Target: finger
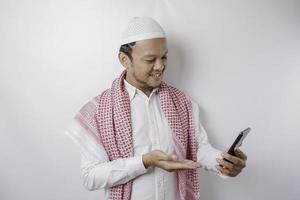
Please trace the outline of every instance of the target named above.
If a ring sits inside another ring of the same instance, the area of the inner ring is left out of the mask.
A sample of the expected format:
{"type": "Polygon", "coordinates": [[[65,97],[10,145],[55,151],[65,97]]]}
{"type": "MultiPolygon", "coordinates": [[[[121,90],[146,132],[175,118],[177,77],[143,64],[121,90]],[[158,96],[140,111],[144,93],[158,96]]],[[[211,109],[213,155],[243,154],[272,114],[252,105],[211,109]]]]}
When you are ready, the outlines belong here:
{"type": "Polygon", "coordinates": [[[244,153],[238,148],[236,148],[235,151],[236,156],[240,158],[245,161],[247,160],[247,155],[244,153]]]}
{"type": "Polygon", "coordinates": [[[216,168],[223,174],[227,176],[234,177],[238,175],[240,173],[236,170],[230,170],[226,168],[222,168],[221,166],[217,165],[216,164],[216,168]]]}
{"type": "Polygon", "coordinates": [[[223,154],[222,152],[222,157],[226,159],[231,162],[231,163],[235,165],[244,166],[245,164],[244,160],[241,159],[241,158],[233,156],[229,154],[224,152],[223,154]]]}
{"type": "Polygon", "coordinates": [[[218,159],[216,159],[219,164],[224,167],[230,170],[232,170],[236,167],[231,163],[222,159],[216,158],[218,159]]]}
{"type": "Polygon", "coordinates": [[[235,170],[240,171],[246,166],[244,161],[243,163],[236,165],[238,164],[235,164],[230,161],[222,159],[218,159],[217,157],[217,162],[222,166],[220,167],[224,167],[230,170],[235,170]]]}
{"type": "Polygon", "coordinates": [[[175,155],[171,155],[172,159],[172,160],[177,161],[178,159],[179,158],[175,155]]]}
{"type": "Polygon", "coordinates": [[[196,162],[190,161],[171,161],[170,164],[175,167],[184,168],[192,169],[196,169],[200,167],[200,164],[196,162]]]}
{"type": "Polygon", "coordinates": [[[194,163],[188,162],[190,163],[186,162],[170,161],[160,161],[160,163],[159,167],[168,171],[186,170],[189,169],[197,169],[199,166],[194,163]]]}
{"type": "Polygon", "coordinates": [[[180,163],[172,163],[168,162],[170,163],[165,163],[161,168],[166,170],[169,171],[174,172],[172,171],[187,170],[192,170],[197,169],[196,167],[180,163]]]}
{"type": "Polygon", "coordinates": [[[197,168],[201,167],[201,164],[192,160],[185,159],[181,160],[176,159],[175,161],[174,158],[172,163],[177,163],[175,162],[185,164],[197,167],[197,168]]]}
{"type": "Polygon", "coordinates": [[[185,164],[190,164],[198,168],[202,167],[201,164],[192,160],[188,160],[186,159],[182,161],[178,161],[178,162],[187,163],[185,164]]]}
{"type": "Polygon", "coordinates": [[[227,176],[229,176],[230,173],[229,170],[218,165],[216,165],[216,168],[223,174],[227,176]]]}

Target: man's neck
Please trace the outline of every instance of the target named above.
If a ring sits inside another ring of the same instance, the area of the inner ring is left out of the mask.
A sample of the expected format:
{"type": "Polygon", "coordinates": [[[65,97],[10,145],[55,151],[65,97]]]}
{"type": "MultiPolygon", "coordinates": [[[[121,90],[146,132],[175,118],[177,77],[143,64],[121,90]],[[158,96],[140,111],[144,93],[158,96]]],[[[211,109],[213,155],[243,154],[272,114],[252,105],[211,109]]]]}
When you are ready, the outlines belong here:
{"type": "Polygon", "coordinates": [[[150,87],[144,88],[146,87],[141,87],[137,82],[133,81],[132,81],[126,77],[125,76],[125,80],[131,85],[136,88],[140,90],[148,97],[149,97],[154,88],[150,87]]]}

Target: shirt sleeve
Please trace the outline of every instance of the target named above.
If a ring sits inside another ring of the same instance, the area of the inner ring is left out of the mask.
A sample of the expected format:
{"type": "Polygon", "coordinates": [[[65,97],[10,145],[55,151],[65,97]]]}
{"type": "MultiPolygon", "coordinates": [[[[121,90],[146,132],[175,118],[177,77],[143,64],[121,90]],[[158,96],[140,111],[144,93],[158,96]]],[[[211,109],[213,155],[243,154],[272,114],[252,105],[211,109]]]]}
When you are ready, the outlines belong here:
{"type": "Polygon", "coordinates": [[[214,166],[218,165],[217,161],[216,160],[217,158],[222,159],[221,153],[223,152],[218,149],[214,148],[209,142],[209,140],[206,132],[200,121],[200,116],[199,107],[197,103],[195,101],[191,100],[192,104],[193,116],[195,128],[195,133],[198,146],[197,157],[197,161],[201,164],[204,169],[218,175],[223,178],[227,178],[228,177],[224,175],[214,166]]]}
{"type": "Polygon", "coordinates": [[[126,183],[134,178],[147,172],[147,170],[144,166],[142,159],[142,156],[136,156],[128,158],[109,161],[107,154],[103,146],[97,142],[85,132],[85,130],[74,120],[70,125],[65,132],[73,141],[80,149],[81,159],[80,170],[81,168],[81,176],[83,181],[83,185],[89,190],[106,189],[117,185],[126,183]]]}

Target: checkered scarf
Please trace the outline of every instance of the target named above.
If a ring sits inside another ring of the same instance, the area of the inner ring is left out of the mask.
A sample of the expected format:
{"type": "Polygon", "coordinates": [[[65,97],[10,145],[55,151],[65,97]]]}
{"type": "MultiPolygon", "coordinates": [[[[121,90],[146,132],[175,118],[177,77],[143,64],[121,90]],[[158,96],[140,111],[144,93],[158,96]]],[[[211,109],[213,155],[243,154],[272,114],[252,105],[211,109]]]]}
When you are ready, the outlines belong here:
{"type": "MultiPolygon", "coordinates": [[[[118,78],[113,81],[111,88],[106,90],[100,95],[95,98],[84,106],[75,117],[82,127],[86,128],[89,134],[102,144],[106,151],[110,161],[115,159],[133,157],[133,143],[130,110],[130,105],[129,94],[125,88],[123,80],[127,71],[125,69],[122,74],[118,78]]],[[[162,82],[159,90],[159,97],[162,109],[172,130],[174,149],[179,160],[186,159],[197,161],[197,146],[195,137],[194,126],[192,118],[192,106],[190,100],[186,97],[184,93],[177,89],[162,82]]],[[[199,199],[199,192],[198,175],[196,170],[186,170],[177,172],[177,200],[192,200],[199,199]]],[[[129,200],[132,186],[132,180],[127,183],[110,188],[110,200],[129,200]]]]}

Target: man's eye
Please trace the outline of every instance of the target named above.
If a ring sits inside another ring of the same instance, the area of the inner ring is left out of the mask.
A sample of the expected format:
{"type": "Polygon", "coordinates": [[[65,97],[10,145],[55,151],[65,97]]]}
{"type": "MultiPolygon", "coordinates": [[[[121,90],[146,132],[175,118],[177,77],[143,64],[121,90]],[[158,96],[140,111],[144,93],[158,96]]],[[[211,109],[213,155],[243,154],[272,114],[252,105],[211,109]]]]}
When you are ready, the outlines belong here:
{"type": "Polygon", "coordinates": [[[155,60],[156,59],[153,59],[149,60],[144,60],[147,62],[154,62],[155,60]]]}

